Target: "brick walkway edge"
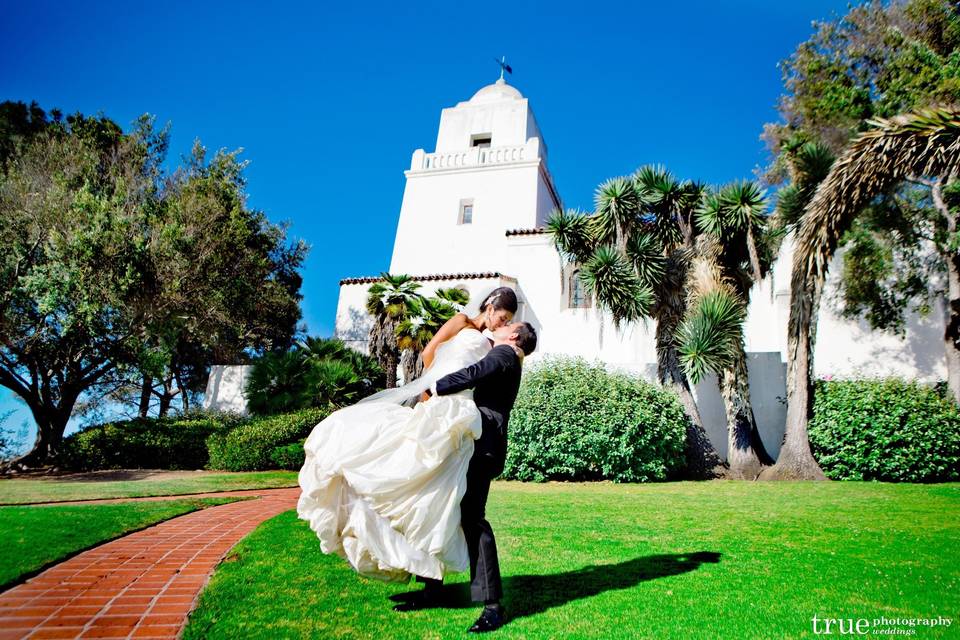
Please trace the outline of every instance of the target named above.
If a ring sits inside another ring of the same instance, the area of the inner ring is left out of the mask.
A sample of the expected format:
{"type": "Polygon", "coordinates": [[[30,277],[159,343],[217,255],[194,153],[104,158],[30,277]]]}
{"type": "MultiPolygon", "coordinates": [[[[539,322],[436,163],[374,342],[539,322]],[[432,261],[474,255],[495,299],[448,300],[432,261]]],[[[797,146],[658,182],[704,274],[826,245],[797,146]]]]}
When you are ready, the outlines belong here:
{"type": "Polygon", "coordinates": [[[198,596],[216,567],[232,547],[264,520],[295,507],[301,489],[292,488],[220,492],[216,496],[255,495],[259,498],[208,508],[171,519],[81,553],[0,594],[0,640],[55,638],[176,638],[183,628],[198,596]]]}

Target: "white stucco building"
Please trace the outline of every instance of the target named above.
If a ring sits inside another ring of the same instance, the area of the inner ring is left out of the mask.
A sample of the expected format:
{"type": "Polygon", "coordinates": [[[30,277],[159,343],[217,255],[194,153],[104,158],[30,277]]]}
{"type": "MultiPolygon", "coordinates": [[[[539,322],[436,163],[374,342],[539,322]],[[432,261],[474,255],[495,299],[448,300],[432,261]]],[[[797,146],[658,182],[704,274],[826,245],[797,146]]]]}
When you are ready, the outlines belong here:
{"type": "MultiPolygon", "coordinates": [[[[528,99],[502,79],[477,91],[470,99],[442,110],[434,151],[414,150],[401,202],[390,273],[412,275],[422,284],[421,293],[428,294],[441,287],[465,288],[472,302],[467,313],[475,313],[480,300],[494,287],[505,285],[515,289],[521,304],[516,319],[530,321],[538,330],[539,346],[531,361],[548,354],[580,355],[654,379],[656,358],[653,321],[617,331],[609,319],[592,307],[570,266],[564,266],[543,226],[550,213],[563,205],[548,167],[547,147],[528,99]]],[[[942,311],[938,310],[925,319],[911,317],[905,339],[869,330],[865,323],[840,319],[826,300],[820,313],[815,352],[815,375],[852,376],[896,375],[927,380],[943,379],[946,374],[941,338],[943,330],[942,311]]],[[[745,333],[753,407],[764,442],[772,456],[778,453],[784,429],[786,337],[792,245],[788,238],[771,273],[752,292],[745,333]]],[[[378,278],[372,274],[342,279],[334,334],[358,350],[365,350],[372,319],[364,312],[367,290],[378,278]]],[[[726,422],[715,379],[707,379],[694,389],[708,433],[721,455],[727,451],[726,422]]],[[[211,376],[220,391],[208,389],[208,402],[234,406],[237,398],[229,396],[228,371],[211,376]]],[[[837,255],[828,278],[828,296],[840,267],[837,255]]]]}
{"type": "MultiPolygon", "coordinates": [[[[656,359],[653,323],[635,325],[620,332],[589,303],[570,267],[565,267],[542,226],[552,210],[563,206],[548,167],[547,146],[528,100],[517,89],[501,80],[480,89],[468,100],[442,110],[434,152],[417,149],[413,153],[402,198],[390,272],[410,274],[420,281],[425,295],[440,287],[461,287],[470,293],[473,313],[484,295],[501,284],[515,288],[521,303],[517,317],[535,324],[540,338],[536,358],[548,354],[580,355],[653,378],[656,359]]],[[[820,315],[815,354],[816,376],[895,375],[931,380],[946,377],[942,348],[942,313],[910,319],[906,339],[871,331],[865,323],[841,320],[826,301],[820,315]]],[[[771,274],[753,290],[745,333],[753,405],[766,447],[776,456],[784,429],[786,331],[792,246],[788,237],[771,274]]],[[[336,335],[357,349],[365,349],[371,320],[363,310],[367,289],[377,277],[353,277],[342,280],[336,320],[336,335]]],[[[725,418],[715,379],[708,379],[694,389],[711,439],[722,454],[727,450],[725,418]]],[[[834,279],[839,269],[838,256],[831,270],[834,279]]]]}

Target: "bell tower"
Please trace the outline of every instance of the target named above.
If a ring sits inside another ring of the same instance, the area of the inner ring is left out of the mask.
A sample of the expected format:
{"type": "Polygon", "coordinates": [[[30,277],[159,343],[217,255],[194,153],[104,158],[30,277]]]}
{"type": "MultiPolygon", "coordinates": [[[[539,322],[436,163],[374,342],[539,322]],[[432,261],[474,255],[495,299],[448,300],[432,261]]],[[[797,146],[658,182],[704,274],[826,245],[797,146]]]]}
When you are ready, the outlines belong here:
{"type": "Polygon", "coordinates": [[[414,150],[410,168],[405,171],[406,180],[390,269],[390,273],[414,275],[502,271],[506,268],[506,230],[539,227],[561,203],[547,167],[547,149],[527,99],[502,78],[480,89],[468,100],[442,110],[434,153],[414,150]]]}

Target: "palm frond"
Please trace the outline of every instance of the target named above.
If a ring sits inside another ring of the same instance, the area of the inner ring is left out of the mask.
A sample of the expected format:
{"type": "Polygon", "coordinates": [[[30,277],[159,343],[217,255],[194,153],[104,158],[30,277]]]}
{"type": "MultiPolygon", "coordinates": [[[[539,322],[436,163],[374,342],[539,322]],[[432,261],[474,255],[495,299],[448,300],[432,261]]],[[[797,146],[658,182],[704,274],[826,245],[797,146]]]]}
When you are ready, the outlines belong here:
{"type": "Polygon", "coordinates": [[[601,246],[583,266],[580,273],[583,282],[600,307],[610,311],[616,324],[633,321],[649,315],[653,302],[653,293],[650,287],[644,285],[627,260],[625,256],[610,246],[601,246]]]}
{"type": "Polygon", "coordinates": [[[737,341],[742,340],[742,325],[746,316],[744,305],[737,298],[726,291],[720,290],[709,292],[702,296],[678,328],[676,336],[680,361],[686,373],[694,383],[699,382],[707,372],[718,372],[732,363],[736,355],[737,341]]]}
{"type": "Polygon", "coordinates": [[[666,260],[662,247],[655,234],[645,230],[637,230],[630,237],[626,247],[626,255],[633,266],[643,285],[651,289],[658,284],[663,277],[666,267],[666,260]]]}
{"type": "Polygon", "coordinates": [[[625,243],[630,228],[638,220],[639,210],[639,198],[632,182],[626,178],[619,177],[608,180],[599,186],[595,193],[595,205],[596,227],[600,234],[600,240],[604,242],[612,242],[625,243]]]}
{"type": "Polygon", "coordinates": [[[874,198],[908,177],[921,176],[944,178],[960,173],[960,107],[945,107],[933,109],[924,109],[891,118],[869,121],[873,128],[859,135],[833,164],[827,177],[820,183],[802,219],[796,242],[795,265],[802,265],[801,269],[794,269],[792,287],[798,292],[810,282],[821,282],[841,236],[850,226],[852,219],[874,198]]]}
{"type": "Polygon", "coordinates": [[[551,236],[558,251],[569,262],[581,262],[585,260],[591,255],[593,247],[593,240],[591,230],[591,217],[577,210],[569,210],[564,211],[555,209],[551,214],[546,223],[547,231],[551,236]]]}

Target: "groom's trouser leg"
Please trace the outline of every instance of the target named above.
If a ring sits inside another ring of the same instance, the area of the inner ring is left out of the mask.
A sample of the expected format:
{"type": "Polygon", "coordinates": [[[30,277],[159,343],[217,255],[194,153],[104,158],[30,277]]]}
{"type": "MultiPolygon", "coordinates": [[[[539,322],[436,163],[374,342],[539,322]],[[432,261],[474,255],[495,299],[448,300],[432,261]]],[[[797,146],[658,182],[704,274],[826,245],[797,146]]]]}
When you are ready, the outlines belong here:
{"type": "Polygon", "coordinates": [[[486,601],[499,600],[502,596],[502,584],[494,535],[490,524],[485,518],[485,508],[491,480],[490,465],[485,456],[476,456],[472,458],[468,468],[466,492],[461,502],[461,521],[466,539],[470,559],[471,579],[471,598],[475,601],[486,601]]]}

